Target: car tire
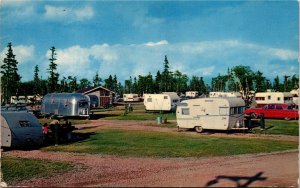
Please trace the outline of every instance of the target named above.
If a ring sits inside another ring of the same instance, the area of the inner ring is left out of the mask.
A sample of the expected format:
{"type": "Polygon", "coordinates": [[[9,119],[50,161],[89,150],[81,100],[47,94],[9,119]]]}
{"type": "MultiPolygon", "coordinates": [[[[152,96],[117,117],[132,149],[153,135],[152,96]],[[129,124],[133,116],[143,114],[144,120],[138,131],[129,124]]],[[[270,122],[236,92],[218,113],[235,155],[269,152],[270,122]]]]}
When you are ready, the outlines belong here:
{"type": "Polygon", "coordinates": [[[289,117],[286,117],[283,119],[288,121],[292,119],[289,117]]]}

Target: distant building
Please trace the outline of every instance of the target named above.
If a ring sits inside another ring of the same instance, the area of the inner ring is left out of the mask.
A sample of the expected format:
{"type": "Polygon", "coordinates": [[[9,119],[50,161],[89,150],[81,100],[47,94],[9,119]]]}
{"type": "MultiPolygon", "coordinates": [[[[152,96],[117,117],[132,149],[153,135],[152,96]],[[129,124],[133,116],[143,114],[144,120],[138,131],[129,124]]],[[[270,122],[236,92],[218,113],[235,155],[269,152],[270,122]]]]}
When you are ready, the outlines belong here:
{"type": "Polygon", "coordinates": [[[113,100],[113,97],[115,94],[116,93],[108,89],[101,86],[96,86],[98,87],[93,87],[85,88],[81,90],[76,91],[77,93],[81,93],[87,96],[89,95],[93,95],[98,97],[99,101],[97,108],[98,107],[104,107],[112,104],[113,100]]]}

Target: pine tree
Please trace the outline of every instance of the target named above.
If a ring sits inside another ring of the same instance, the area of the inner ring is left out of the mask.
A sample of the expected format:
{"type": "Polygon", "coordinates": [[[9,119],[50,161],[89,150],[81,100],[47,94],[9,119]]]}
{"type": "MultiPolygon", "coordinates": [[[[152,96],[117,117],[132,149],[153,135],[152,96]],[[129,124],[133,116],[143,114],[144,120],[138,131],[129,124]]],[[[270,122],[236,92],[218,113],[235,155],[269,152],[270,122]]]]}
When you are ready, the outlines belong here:
{"type": "Polygon", "coordinates": [[[94,87],[102,85],[101,84],[102,80],[99,76],[98,72],[96,72],[96,74],[94,78],[93,79],[93,83],[94,87]]]}
{"type": "Polygon", "coordinates": [[[33,94],[35,95],[40,94],[40,83],[39,72],[39,68],[37,64],[34,68],[34,76],[33,80],[35,84],[34,83],[33,90],[33,94]]]}
{"type": "Polygon", "coordinates": [[[18,73],[17,63],[18,65],[18,63],[16,59],[15,60],[15,55],[13,54],[12,45],[11,43],[8,43],[8,53],[6,54],[6,58],[4,58],[3,63],[1,66],[1,87],[3,95],[4,102],[5,104],[9,103],[10,98],[13,94],[14,95],[18,96],[18,90],[20,82],[21,77],[18,73]]]}
{"type": "Polygon", "coordinates": [[[57,72],[57,64],[55,63],[56,57],[55,59],[56,54],[55,51],[55,47],[52,47],[50,48],[51,52],[51,56],[49,60],[50,60],[49,68],[47,69],[49,74],[48,80],[48,84],[49,90],[50,93],[55,92],[57,91],[58,87],[59,74],[57,72]]]}

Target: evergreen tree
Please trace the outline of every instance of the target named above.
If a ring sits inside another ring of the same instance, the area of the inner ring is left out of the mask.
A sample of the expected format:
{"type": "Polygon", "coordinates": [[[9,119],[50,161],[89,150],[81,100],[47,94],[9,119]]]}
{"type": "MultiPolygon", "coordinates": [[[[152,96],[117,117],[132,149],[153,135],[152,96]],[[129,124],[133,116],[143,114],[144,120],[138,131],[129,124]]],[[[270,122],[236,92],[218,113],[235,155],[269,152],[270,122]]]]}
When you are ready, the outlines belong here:
{"type": "Polygon", "coordinates": [[[99,76],[97,71],[96,74],[93,79],[93,83],[94,87],[102,85],[101,84],[102,80],[99,76]]]}
{"type": "Polygon", "coordinates": [[[50,61],[49,68],[47,69],[49,74],[48,81],[49,92],[52,93],[57,91],[58,87],[59,74],[57,72],[57,64],[55,63],[56,57],[55,59],[56,54],[55,51],[55,47],[51,47],[50,49],[51,53],[51,56],[49,60],[50,61]]]}
{"type": "Polygon", "coordinates": [[[5,104],[9,103],[10,99],[10,97],[14,95],[18,96],[18,90],[21,78],[22,77],[18,74],[18,70],[17,65],[18,63],[16,59],[15,60],[15,55],[13,54],[12,45],[11,43],[8,43],[8,53],[7,51],[6,56],[3,60],[3,64],[1,66],[1,87],[3,95],[4,102],[5,104]]]}
{"type": "Polygon", "coordinates": [[[262,72],[258,71],[254,74],[254,80],[256,88],[255,89],[256,92],[265,92],[267,88],[266,78],[264,77],[262,72]]]}
{"type": "Polygon", "coordinates": [[[281,86],[279,78],[277,75],[274,79],[273,88],[274,91],[279,91],[283,90],[280,88],[282,88],[282,84],[281,86]]]}
{"type": "Polygon", "coordinates": [[[37,64],[34,68],[34,76],[33,80],[35,84],[34,85],[33,90],[33,94],[36,95],[41,93],[40,87],[41,88],[40,84],[39,71],[38,65],[37,64]]]}
{"type": "Polygon", "coordinates": [[[155,76],[154,91],[156,93],[161,93],[162,91],[161,83],[162,81],[162,77],[160,71],[157,71],[156,78],[155,76]]]}
{"type": "Polygon", "coordinates": [[[91,83],[88,79],[84,78],[83,77],[80,81],[79,85],[79,89],[82,89],[91,87],[91,83]]]}
{"type": "Polygon", "coordinates": [[[172,72],[169,71],[169,62],[166,55],[165,56],[164,65],[164,69],[162,73],[162,81],[161,79],[162,90],[166,92],[169,91],[173,90],[171,89],[171,85],[169,85],[173,83],[171,82],[172,78],[172,72]]]}

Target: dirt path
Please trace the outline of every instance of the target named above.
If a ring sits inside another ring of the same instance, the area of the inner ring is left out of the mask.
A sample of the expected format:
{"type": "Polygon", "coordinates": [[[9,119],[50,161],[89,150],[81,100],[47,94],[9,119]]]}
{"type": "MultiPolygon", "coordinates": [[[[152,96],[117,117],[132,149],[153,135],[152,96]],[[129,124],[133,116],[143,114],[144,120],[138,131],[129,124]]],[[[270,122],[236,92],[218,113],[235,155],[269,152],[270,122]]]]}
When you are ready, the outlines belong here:
{"type": "Polygon", "coordinates": [[[227,157],[195,158],[162,159],[150,158],[131,158],[83,154],[77,154],[54,152],[43,152],[37,150],[33,151],[15,151],[5,152],[4,155],[14,156],[26,158],[33,158],[72,162],[77,165],[77,171],[69,172],[64,174],[46,178],[38,178],[17,183],[18,186],[76,186],[80,187],[85,186],[163,186],[195,186],[199,187],[214,186],[220,187],[227,186],[253,186],[257,187],[266,186],[276,186],[283,187],[292,186],[296,187],[299,174],[298,169],[298,152],[293,152],[270,154],[248,155],[243,155],[227,157]],[[81,168],[82,164],[86,168],[81,168]]]}
{"type": "MultiPolygon", "coordinates": [[[[201,187],[214,186],[218,187],[239,186],[261,187],[272,186],[286,187],[291,186],[296,187],[299,175],[298,168],[298,151],[292,151],[279,153],[242,155],[226,157],[186,158],[144,158],[122,157],[99,155],[66,153],[62,152],[43,152],[38,150],[28,151],[19,151],[15,150],[2,153],[5,156],[12,156],[26,158],[44,159],[69,162],[75,164],[75,170],[73,171],[46,178],[36,178],[20,182],[16,182],[13,186],[74,186],[78,187],[87,186],[146,186],[150,187],[157,186],[192,186],[201,187]]],[[[141,130],[167,132],[177,134],[186,134],[196,136],[239,137],[246,138],[258,138],[280,140],[285,140],[298,142],[298,137],[286,136],[258,135],[235,133],[237,134],[214,133],[216,134],[199,134],[192,131],[187,131],[177,132],[177,128],[171,127],[161,127],[155,126],[155,121],[134,121],[112,120],[93,120],[91,124],[75,125],[80,129],[98,130],[107,129],[141,130]]]]}

